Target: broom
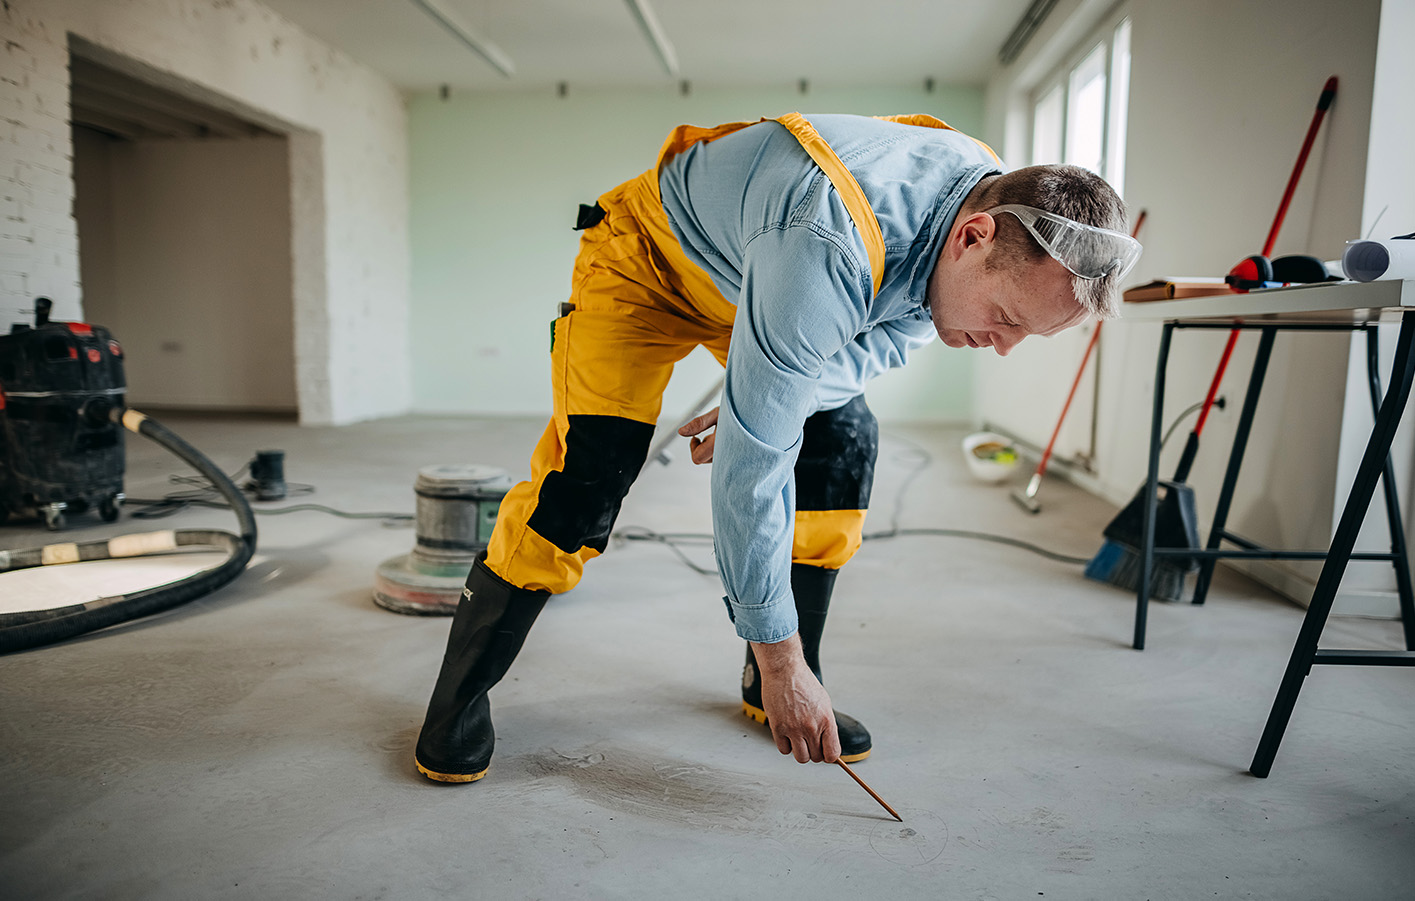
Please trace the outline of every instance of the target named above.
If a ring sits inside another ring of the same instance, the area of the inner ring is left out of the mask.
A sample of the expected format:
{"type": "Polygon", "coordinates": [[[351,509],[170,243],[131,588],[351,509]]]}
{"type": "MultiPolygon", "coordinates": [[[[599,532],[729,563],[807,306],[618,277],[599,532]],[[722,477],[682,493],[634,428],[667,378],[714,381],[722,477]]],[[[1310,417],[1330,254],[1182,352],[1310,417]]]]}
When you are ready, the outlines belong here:
{"type": "MultiPolygon", "coordinates": [[[[1234,329],[1230,334],[1194,429],[1190,433],[1173,479],[1159,482],[1154,537],[1154,547],[1200,549],[1195,496],[1186,481],[1198,451],[1200,437],[1233,351],[1240,330],[1234,329]]],[[[1105,543],[1085,569],[1086,577],[1132,591],[1138,590],[1143,560],[1139,548],[1143,542],[1143,526],[1148,490],[1143,486],[1133,499],[1104,529],[1105,543]]],[[[1196,567],[1198,561],[1188,556],[1164,556],[1153,559],[1151,597],[1178,602],[1182,597],[1186,575],[1196,567]]]]}

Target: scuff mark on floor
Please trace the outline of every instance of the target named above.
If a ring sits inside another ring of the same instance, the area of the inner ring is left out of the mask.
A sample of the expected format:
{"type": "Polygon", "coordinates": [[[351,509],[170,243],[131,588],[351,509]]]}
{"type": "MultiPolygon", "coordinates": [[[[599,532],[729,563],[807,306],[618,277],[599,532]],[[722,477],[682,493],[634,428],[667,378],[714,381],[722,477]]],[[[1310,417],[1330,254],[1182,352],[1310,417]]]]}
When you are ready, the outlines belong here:
{"type": "Polygon", "coordinates": [[[655,760],[621,749],[567,753],[552,751],[530,756],[525,762],[528,774],[537,780],[568,784],[578,795],[597,804],[636,815],[702,828],[751,831],[767,812],[763,797],[768,788],[745,776],[683,761],[655,760]]]}
{"type": "Polygon", "coordinates": [[[693,762],[653,757],[622,748],[600,747],[567,752],[552,750],[526,756],[516,762],[531,779],[528,795],[568,788],[585,800],[613,811],[710,831],[750,834],[802,849],[870,848],[882,859],[908,867],[930,863],[942,854],[950,834],[946,824],[932,812],[906,808],[904,824],[882,818],[862,804],[859,813],[832,802],[829,809],[822,808],[820,795],[768,785],[754,777],[693,762]]]}

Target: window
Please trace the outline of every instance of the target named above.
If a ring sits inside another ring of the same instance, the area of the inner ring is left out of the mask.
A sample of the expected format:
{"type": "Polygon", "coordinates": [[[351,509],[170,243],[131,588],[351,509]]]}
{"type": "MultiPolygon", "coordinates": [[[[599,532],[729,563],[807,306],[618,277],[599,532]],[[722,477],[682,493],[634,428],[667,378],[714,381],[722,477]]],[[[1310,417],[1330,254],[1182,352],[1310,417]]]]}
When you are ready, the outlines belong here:
{"type": "Polygon", "coordinates": [[[1120,193],[1124,191],[1125,137],[1130,61],[1130,23],[1127,18],[1104,26],[1099,35],[1086,43],[1032,92],[1031,126],[1031,164],[1063,162],[1088,168],[1107,179],[1120,193]]]}

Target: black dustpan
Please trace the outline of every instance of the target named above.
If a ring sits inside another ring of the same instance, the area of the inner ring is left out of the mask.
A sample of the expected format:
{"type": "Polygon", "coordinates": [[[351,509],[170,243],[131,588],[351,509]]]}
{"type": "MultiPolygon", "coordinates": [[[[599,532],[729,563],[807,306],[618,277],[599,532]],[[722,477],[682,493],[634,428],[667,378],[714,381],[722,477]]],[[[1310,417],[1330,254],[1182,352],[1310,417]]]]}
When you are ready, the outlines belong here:
{"type": "MultiPolygon", "coordinates": [[[[1211,410],[1216,404],[1216,396],[1241,329],[1233,328],[1230,333],[1194,428],[1190,433],[1173,479],[1159,482],[1154,547],[1200,550],[1195,497],[1186,480],[1198,451],[1199,439],[1211,410]]],[[[1136,550],[1142,549],[1146,490],[1143,486],[1135,497],[1106,527],[1103,534],[1110,541],[1136,550]]],[[[1185,572],[1197,567],[1197,558],[1183,556],[1165,556],[1163,562],[1185,572]]]]}
{"type": "MultiPolygon", "coordinates": [[[[1195,495],[1191,486],[1185,483],[1198,448],[1198,434],[1191,432],[1174,479],[1158,481],[1158,500],[1156,513],[1154,548],[1168,548],[1201,549],[1199,536],[1195,495]]],[[[1104,529],[1104,536],[1108,539],[1137,549],[1143,546],[1146,488],[1142,488],[1104,529]]],[[[1167,555],[1163,560],[1186,571],[1196,569],[1197,558],[1167,555]]]]}

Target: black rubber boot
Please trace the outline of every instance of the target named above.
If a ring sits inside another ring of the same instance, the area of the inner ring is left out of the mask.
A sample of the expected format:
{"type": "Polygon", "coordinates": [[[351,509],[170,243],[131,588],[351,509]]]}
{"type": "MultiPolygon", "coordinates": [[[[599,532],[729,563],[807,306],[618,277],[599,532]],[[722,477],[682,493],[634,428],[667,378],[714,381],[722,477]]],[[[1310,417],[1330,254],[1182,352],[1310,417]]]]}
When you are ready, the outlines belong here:
{"type": "MultiPolygon", "coordinates": [[[[823,682],[819,660],[819,649],[831,596],[838,571],[801,564],[792,564],[791,584],[799,621],[798,631],[802,644],[805,661],[817,679],[823,682]]],[[[834,711],[841,745],[841,759],[849,764],[864,759],[871,754],[872,742],[868,730],[851,716],[834,711]]],[[[743,714],[765,725],[768,719],[762,705],[761,682],[753,651],[748,643],[742,683],[743,714]]]]}
{"type": "Polygon", "coordinates": [[[495,739],[486,692],[503,677],[522,646],[531,627],[549,597],[549,592],[523,590],[499,578],[484,564],[485,553],[474,563],[452,622],[447,648],[415,751],[415,766],[424,775],[439,782],[464,783],[482,779],[489,766],[495,739]]]}

